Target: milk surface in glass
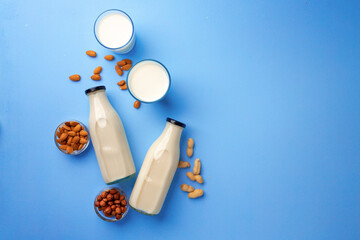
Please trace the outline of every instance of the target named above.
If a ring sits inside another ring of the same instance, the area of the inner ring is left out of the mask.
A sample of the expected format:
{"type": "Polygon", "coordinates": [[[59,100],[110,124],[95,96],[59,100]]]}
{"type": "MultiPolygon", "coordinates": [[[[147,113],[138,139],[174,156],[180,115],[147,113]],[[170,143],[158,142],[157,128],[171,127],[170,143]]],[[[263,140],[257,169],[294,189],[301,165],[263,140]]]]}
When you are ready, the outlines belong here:
{"type": "Polygon", "coordinates": [[[146,155],[132,192],[130,198],[129,203],[131,207],[140,212],[145,214],[154,215],[159,213],[162,207],[172,181],[178,165],[180,153],[180,139],[182,131],[185,126],[186,125],[168,118],[165,128],[159,138],[151,146],[146,155]]]}
{"type": "Polygon", "coordinates": [[[97,40],[104,46],[119,53],[123,54],[129,52],[132,48],[134,44],[135,40],[133,32],[134,30],[132,22],[130,18],[123,12],[119,10],[111,10],[107,11],[100,15],[95,25],[95,31],[97,40]]]}
{"type": "Polygon", "coordinates": [[[89,129],[92,142],[104,181],[108,184],[112,184],[135,176],[136,171],[123,125],[118,115],[110,103],[105,93],[105,86],[101,86],[92,89],[93,91],[88,92],[90,89],[86,91],[90,104],[89,129]]]}
{"type": "Polygon", "coordinates": [[[128,86],[129,90],[134,97],[143,102],[153,102],[158,100],[162,98],[167,92],[169,88],[170,82],[170,77],[168,72],[165,67],[161,64],[155,61],[151,60],[145,60],[138,63],[131,69],[127,78],[128,86]]]}

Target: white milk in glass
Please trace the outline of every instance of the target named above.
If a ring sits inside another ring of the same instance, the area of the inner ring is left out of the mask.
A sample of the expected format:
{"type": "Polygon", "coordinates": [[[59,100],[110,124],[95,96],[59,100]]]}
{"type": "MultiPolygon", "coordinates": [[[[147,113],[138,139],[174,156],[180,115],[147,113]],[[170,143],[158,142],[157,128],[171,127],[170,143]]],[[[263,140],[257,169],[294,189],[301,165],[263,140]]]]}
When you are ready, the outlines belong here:
{"type": "Polygon", "coordinates": [[[128,52],[133,48],[135,41],[133,24],[129,16],[125,13],[119,10],[108,10],[101,14],[98,18],[95,23],[95,35],[97,39],[103,46],[123,55],[128,52]]]}
{"type": "Polygon", "coordinates": [[[130,197],[129,202],[130,206],[141,213],[152,215],[158,214],[162,207],[172,181],[178,165],[180,153],[180,139],[182,131],[185,126],[185,124],[169,118],[167,118],[167,122],[165,128],[159,138],[151,146],[146,155],[141,168],[130,197]]]}
{"type": "Polygon", "coordinates": [[[100,169],[105,183],[109,184],[113,184],[123,180],[128,179],[134,176],[136,171],[124,128],[121,120],[117,113],[111,105],[106,95],[104,86],[99,86],[86,90],[85,92],[88,96],[90,107],[89,126],[90,134],[100,169]]]}
{"type": "Polygon", "coordinates": [[[170,76],[168,72],[164,66],[157,61],[149,60],[145,60],[140,62],[133,66],[128,75],[127,80],[127,84],[130,92],[134,97],[140,101],[145,102],[154,102],[159,100],[164,97],[168,90],[170,85],[170,76]]]}

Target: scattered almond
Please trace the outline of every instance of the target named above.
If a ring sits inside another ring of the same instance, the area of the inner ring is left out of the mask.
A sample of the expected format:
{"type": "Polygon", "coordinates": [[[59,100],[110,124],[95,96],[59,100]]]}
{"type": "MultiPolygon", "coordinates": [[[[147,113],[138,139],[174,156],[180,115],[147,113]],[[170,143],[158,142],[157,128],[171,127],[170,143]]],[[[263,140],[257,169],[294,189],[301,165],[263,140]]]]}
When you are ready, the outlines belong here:
{"type": "Polygon", "coordinates": [[[80,75],[76,74],[72,75],[69,77],[70,80],[75,81],[79,81],[81,79],[80,75]]]}
{"type": "Polygon", "coordinates": [[[102,70],[102,68],[103,67],[99,66],[95,68],[93,72],[95,74],[100,74],[102,70]]]}
{"type": "Polygon", "coordinates": [[[139,108],[141,103],[139,103],[141,102],[136,100],[134,103],[134,108],[138,109],[139,108]]]}
{"type": "Polygon", "coordinates": [[[130,70],[132,66],[131,64],[127,64],[121,67],[121,69],[125,71],[130,70]]]}
{"type": "Polygon", "coordinates": [[[120,86],[120,89],[123,90],[127,90],[127,87],[126,82],[124,85],[120,86]]]}
{"type": "Polygon", "coordinates": [[[126,83],[125,80],[122,80],[118,82],[117,85],[122,86],[126,83]]]}
{"type": "Polygon", "coordinates": [[[117,65],[121,67],[122,66],[126,65],[128,63],[124,60],[120,60],[122,61],[118,61],[117,64],[117,65]]]}
{"type": "Polygon", "coordinates": [[[103,58],[105,59],[109,61],[110,61],[114,60],[114,56],[112,55],[107,55],[103,58]]]}
{"type": "Polygon", "coordinates": [[[128,64],[132,64],[132,60],[128,59],[124,59],[124,61],[128,64]]]}
{"type": "Polygon", "coordinates": [[[95,74],[91,76],[91,79],[97,81],[101,80],[101,76],[99,74],[95,74]]]}
{"type": "Polygon", "coordinates": [[[116,64],[115,69],[119,76],[122,76],[123,74],[123,72],[121,68],[117,65],[116,64]]]}
{"type": "Polygon", "coordinates": [[[87,50],[89,51],[86,51],[86,54],[91,57],[96,57],[96,55],[97,55],[95,51],[91,50],[87,50]]]}

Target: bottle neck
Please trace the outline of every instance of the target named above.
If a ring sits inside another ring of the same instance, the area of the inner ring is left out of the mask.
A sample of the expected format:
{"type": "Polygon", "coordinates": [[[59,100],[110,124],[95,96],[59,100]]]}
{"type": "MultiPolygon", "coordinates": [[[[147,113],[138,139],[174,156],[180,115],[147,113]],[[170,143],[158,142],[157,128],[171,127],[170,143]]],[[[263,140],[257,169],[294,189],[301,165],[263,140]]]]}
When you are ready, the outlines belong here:
{"type": "Polygon", "coordinates": [[[182,127],[176,125],[169,122],[167,122],[165,127],[161,135],[162,139],[164,139],[164,141],[175,144],[180,144],[180,140],[183,129],[182,127]]]}
{"type": "Polygon", "coordinates": [[[92,92],[88,94],[89,101],[90,105],[90,111],[94,110],[99,114],[102,112],[100,111],[105,111],[106,108],[112,108],[112,107],[109,101],[105,92],[105,90],[97,90],[99,91],[92,92]]]}

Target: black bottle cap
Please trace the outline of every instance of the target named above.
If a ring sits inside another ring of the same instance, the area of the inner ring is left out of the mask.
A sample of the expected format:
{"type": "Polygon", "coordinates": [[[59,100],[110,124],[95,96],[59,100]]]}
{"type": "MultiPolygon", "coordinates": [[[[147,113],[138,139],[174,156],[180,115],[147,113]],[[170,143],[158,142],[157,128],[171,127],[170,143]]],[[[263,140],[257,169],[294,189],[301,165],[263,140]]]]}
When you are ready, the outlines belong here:
{"type": "Polygon", "coordinates": [[[181,127],[184,128],[186,127],[186,124],[183,123],[175,120],[171,118],[167,118],[166,121],[181,127]]]}
{"type": "Polygon", "coordinates": [[[96,87],[90,88],[86,90],[85,89],[85,93],[86,95],[92,92],[94,92],[100,90],[106,90],[105,86],[98,86],[96,87]]]}

